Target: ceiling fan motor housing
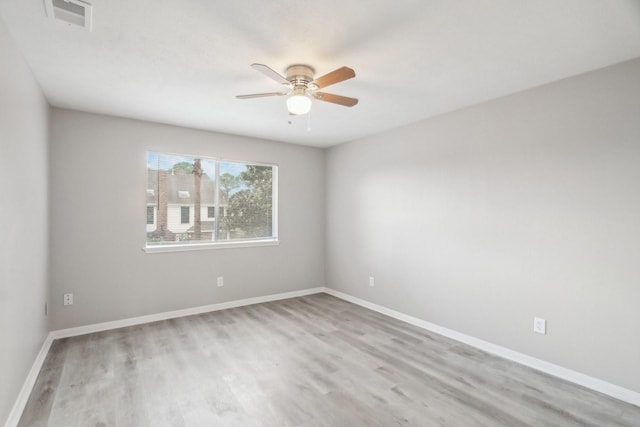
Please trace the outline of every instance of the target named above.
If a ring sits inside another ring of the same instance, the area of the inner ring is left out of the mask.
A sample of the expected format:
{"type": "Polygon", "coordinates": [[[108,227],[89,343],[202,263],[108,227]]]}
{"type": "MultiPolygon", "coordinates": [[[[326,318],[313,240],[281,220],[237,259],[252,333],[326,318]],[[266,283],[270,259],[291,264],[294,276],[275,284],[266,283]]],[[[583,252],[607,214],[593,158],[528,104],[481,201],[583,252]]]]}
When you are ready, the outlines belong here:
{"type": "Polygon", "coordinates": [[[314,90],[318,88],[313,83],[315,71],[311,66],[298,64],[287,67],[286,78],[293,87],[294,94],[304,94],[307,89],[314,90]]]}

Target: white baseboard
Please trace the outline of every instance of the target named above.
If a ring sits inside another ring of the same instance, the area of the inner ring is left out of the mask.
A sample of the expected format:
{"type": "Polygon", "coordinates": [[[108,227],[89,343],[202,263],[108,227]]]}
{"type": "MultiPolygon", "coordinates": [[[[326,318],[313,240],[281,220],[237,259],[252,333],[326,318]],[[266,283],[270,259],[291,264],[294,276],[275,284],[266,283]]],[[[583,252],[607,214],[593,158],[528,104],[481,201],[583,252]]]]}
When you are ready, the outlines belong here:
{"type": "Polygon", "coordinates": [[[53,341],[52,333],[49,333],[45,339],[39,352],[31,368],[16,400],[4,425],[6,427],[13,427],[17,426],[30,395],[47,355],[53,341]]]}
{"type": "Polygon", "coordinates": [[[325,288],[321,287],[282,293],[250,298],[196,307],[154,314],[100,323],[71,328],[56,330],[50,332],[54,339],[70,337],[120,328],[187,316],[216,311],[261,303],[315,294],[324,292],[325,288]]]}
{"type": "Polygon", "coordinates": [[[402,313],[335,290],[330,288],[325,288],[323,292],[386,315],[466,344],[515,362],[610,396],[633,405],[640,406],[640,393],[622,387],[533,357],[509,349],[426,321],[402,313]]]}
{"type": "Polygon", "coordinates": [[[583,386],[640,407],[640,393],[586,375],[470,336],[431,323],[326,287],[318,287],[309,289],[238,300],[167,312],[59,330],[51,331],[46,338],[37,356],[9,415],[4,427],[15,427],[18,423],[51,345],[54,339],[69,337],[186,316],[255,304],[303,296],[325,292],[339,298],[370,309],[408,323],[453,339],[532,368],[583,386]]]}
{"type": "Polygon", "coordinates": [[[63,338],[120,328],[163,320],[181,317],[249,305],[325,292],[324,286],[308,289],[226,302],[167,312],[95,324],[65,329],[51,331],[47,336],[37,356],[9,415],[4,427],[15,427],[18,423],[52,343],[54,339],[63,338]]]}

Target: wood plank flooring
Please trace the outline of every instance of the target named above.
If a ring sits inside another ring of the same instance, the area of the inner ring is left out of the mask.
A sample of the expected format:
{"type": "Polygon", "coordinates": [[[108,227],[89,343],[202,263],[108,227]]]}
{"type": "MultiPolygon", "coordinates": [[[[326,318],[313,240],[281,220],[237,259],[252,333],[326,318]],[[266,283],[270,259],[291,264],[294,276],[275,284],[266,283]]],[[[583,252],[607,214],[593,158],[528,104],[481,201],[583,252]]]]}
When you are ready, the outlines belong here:
{"type": "Polygon", "coordinates": [[[53,343],[21,419],[19,426],[101,427],[112,426],[400,426],[640,426],[640,408],[544,374],[325,294],[315,295],[226,310],[58,340],[53,343]]]}

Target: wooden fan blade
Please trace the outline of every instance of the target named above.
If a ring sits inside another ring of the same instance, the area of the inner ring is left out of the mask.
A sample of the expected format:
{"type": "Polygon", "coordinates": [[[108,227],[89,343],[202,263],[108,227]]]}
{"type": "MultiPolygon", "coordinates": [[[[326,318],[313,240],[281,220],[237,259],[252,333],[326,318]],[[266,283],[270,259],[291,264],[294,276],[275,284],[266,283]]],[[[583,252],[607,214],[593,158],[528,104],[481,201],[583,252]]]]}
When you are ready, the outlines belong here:
{"type": "Polygon", "coordinates": [[[354,98],[348,97],[327,93],[317,92],[313,94],[314,98],[323,101],[337,104],[349,107],[355,106],[358,102],[358,99],[354,98]]]}
{"type": "Polygon", "coordinates": [[[279,83],[285,85],[289,85],[290,83],[286,78],[275,71],[269,67],[263,64],[253,63],[255,64],[250,64],[252,68],[260,72],[279,83]]]}
{"type": "Polygon", "coordinates": [[[255,94],[239,95],[235,97],[238,99],[245,99],[256,98],[274,96],[281,96],[286,95],[289,93],[287,92],[272,92],[270,93],[263,93],[255,94]]]}
{"type": "Polygon", "coordinates": [[[328,87],[326,86],[332,85],[351,78],[355,77],[355,71],[348,67],[342,67],[320,77],[314,80],[314,84],[319,88],[328,87]]]}

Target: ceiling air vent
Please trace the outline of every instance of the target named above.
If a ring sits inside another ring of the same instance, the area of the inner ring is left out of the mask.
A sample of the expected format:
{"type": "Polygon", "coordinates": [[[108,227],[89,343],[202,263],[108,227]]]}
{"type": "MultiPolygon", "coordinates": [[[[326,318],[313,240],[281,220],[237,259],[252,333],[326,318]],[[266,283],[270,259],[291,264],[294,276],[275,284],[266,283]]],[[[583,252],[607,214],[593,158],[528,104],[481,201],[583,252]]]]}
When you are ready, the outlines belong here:
{"type": "Polygon", "coordinates": [[[92,15],[92,6],[87,2],[80,0],[45,0],[45,4],[47,16],[53,19],[59,20],[71,25],[76,25],[91,31],[92,15]]]}

